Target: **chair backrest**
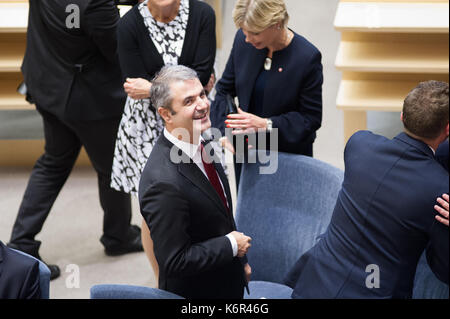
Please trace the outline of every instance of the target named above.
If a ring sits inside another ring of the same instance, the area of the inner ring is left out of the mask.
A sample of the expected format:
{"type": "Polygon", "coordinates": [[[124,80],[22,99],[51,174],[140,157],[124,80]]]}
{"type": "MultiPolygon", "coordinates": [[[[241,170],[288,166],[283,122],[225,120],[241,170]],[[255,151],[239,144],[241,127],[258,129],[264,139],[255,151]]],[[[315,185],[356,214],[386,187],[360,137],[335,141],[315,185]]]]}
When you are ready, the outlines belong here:
{"type": "Polygon", "coordinates": [[[426,252],[421,257],[417,266],[414,284],[413,293],[413,299],[449,299],[449,286],[438,279],[434,274],[428,265],[426,258],[426,252]]]}
{"type": "Polygon", "coordinates": [[[154,288],[140,286],[122,285],[108,285],[96,285],[91,287],[90,292],[90,298],[93,299],[184,299],[184,298],[175,294],[162,290],[154,288]]]}
{"type": "Polygon", "coordinates": [[[248,255],[249,262],[252,268],[252,280],[267,281],[282,283],[285,276],[301,255],[311,248],[319,239],[320,235],[324,233],[329,224],[343,180],[343,172],[339,169],[313,158],[297,155],[278,153],[278,168],[275,174],[267,175],[260,175],[261,164],[244,164],[240,181],[236,212],[236,222],[239,231],[244,233],[253,239],[248,255]]]}
{"type": "Polygon", "coordinates": [[[33,259],[39,262],[39,279],[41,295],[41,299],[49,299],[50,279],[50,271],[46,264],[40,260],[26,253],[19,250],[13,249],[15,251],[23,255],[33,259]]]}

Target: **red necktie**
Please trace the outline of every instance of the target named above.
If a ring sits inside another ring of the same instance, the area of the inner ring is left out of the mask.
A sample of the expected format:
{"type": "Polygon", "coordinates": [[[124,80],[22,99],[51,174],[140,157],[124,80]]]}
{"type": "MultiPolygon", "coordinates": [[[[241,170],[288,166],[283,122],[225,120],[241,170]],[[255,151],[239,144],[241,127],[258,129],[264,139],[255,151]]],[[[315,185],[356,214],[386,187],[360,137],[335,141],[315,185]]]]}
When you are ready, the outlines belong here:
{"type": "Polygon", "coordinates": [[[202,162],[204,166],[207,176],[210,182],[218,194],[228,212],[230,210],[229,209],[225,195],[219,179],[219,177],[215,168],[214,164],[211,162],[209,157],[207,153],[204,149],[204,147],[202,143],[201,145],[201,154],[202,162]],[[205,159],[207,159],[210,163],[205,162],[205,159]]]}

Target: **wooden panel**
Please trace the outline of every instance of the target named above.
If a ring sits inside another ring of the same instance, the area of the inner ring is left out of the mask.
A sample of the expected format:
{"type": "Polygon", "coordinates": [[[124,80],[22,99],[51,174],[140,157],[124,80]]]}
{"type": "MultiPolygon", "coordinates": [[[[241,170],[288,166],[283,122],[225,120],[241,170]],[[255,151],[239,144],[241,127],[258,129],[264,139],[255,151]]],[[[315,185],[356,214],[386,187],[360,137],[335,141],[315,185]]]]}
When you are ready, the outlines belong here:
{"type": "MultiPolygon", "coordinates": [[[[44,152],[44,140],[0,140],[0,167],[32,167],[36,161],[44,152]]],[[[91,166],[90,161],[83,147],[75,166],[91,166]]]]}
{"type": "Polygon", "coordinates": [[[413,81],[359,81],[343,80],[338,91],[337,106],[339,109],[356,111],[401,111],[403,106],[403,101],[406,96],[413,88],[417,86],[417,82],[413,81]]]}
{"type": "Polygon", "coordinates": [[[449,3],[449,0],[341,0],[341,2],[380,2],[407,3],[425,3],[423,2],[432,3],[449,3]]]}
{"type": "Polygon", "coordinates": [[[25,99],[25,97],[17,92],[17,88],[22,81],[22,75],[19,73],[0,73],[0,110],[25,110],[34,109],[34,106],[29,104],[25,99]]]}
{"type": "MultiPolygon", "coordinates": [[[[7,1],[0,1],[0,33],[26,33],[27,29],[28,21],[28,16],[29,6],[28,1],[13,2],[7,1]]],[[[125,15],[131,8],[131,6],[118,6],[121,16],[125,15]]]]}
{"type": "Polygon", "coordinates": [[[415,74],[393,73],[373,73],[351,72],[344,72],[341,80],[374,81],[411,81],[417,83],[430,80],[449,82],[449,74],[415,74]]]}
{"type": "Polygon", "coordinates": [[[334,24],[336,29],[341,31],[380,32],[404,32],[427,33],[448,33],[449,29],[449,6],[448,2],[409,3],[403,2],[340,2],[338,7],[334,24]]]}
{"type": "Polygon", "coordinates": [[[28,3],[5,3],[1,2],[0,5],[0,33],[25,33],[27,29],[28,17],[28,3]]]}
{"type": "Polygon", "coordinates": [[[344,135],[345,141],[349,141],[348,140],[352,135],[358,131],[367,129],[367,116],[366,112],[356,111],[344,111],[344,135]]]}
{"type": "Polygon", "coordinates": [[[397,112],[402,110],[405,97],[421,82],[429,80],[445,81],[448,82],[448,75],[421,75],[417,74],[407,75],[401,75],[389,74],[385,76],[379,74],[375,76],[363,75],[355,73],[353,74],[347,74],[342,80],[338,91],[337,102],[337,107],[342,110],[361,111],[378,111],[397,112]]]}
{"type": "Polygon", "coordinates": [[[217,47],[218,49],[222,48],[223,35],[222,30],[223,23],[222,6],[222,1],[220,0],[203,0],[207,3],[213,8],[216,14],[216,27],[217,47]]]}
{"type": "Polygon", "coordinates": [[[448,3],[448,0],[341,0],[341,2],[392,2],[399,3],[397,2],[404,3],[413,3],[418,2],[423,3],[425,2],[430,3],[448,3]]]}
{"type": "Polygon", "coordinates": [[[13,35],[5,33],[0,33],[0,42],[1,46],[0,55],[0,72],[20,72],[20,69],[25,51],[26,43],[26,33],[13,35]]]}
{"type": "Polygon", "coordinates": [[[344,133],[347,140],[355,131],[367,128],[366,111],[377,111],[398,112],[402,110],[404,98],[420,82],[429,80],[448,81],[449,67],[449,11],[449,0],[341,0],[336,14],[335,28],[342,33],[341,41],[336,59],[336,67],[343,72],[336,103],[338,108],[344,111],[344,133]]]}
{"type": "Polygon", "coordinates": [[[336,61],[336,66],[339,70],[344,71],[377,72],[421,73],[442,73],[444,74],[449,72],[449,57],[448,36],[445,41],[429,44],[424,44],[420,42],[393,42],[389,41],[383,42],[366,42],[344,41],[340,43],[336,61]]]}

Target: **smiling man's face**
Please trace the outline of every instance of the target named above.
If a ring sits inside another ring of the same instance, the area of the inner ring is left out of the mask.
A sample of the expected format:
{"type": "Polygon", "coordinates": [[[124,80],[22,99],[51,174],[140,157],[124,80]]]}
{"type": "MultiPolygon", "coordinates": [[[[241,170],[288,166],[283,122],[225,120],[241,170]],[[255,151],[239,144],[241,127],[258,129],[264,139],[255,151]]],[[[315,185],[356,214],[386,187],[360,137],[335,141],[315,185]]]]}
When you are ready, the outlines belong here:
{"type": "Polygon", "coordinates": [[[183,136],[183,140],[192,144],[196,143],[200,134],[211,127],[210,114],[210,103],[206,95],[204,88],[198,79],[192,79],[185,81],[180,81],[172,82],[170,85],[172,100],[172,112],[166,110],[161,114],[165,121],[167,130],[172,133],[173,130],[178,129],[185,129],[189,134],[189,141],[185,140],[187,137],[183,136]]]}

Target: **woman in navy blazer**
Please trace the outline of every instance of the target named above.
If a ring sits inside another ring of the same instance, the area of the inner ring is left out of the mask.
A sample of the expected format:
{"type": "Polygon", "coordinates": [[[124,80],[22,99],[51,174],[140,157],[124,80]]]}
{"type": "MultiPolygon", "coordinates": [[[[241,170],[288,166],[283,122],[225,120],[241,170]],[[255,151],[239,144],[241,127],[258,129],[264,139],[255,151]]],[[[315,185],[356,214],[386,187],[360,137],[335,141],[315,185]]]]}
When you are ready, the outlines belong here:
{"type": "Polygon", "coordinates": [[[278,151],[312,156],[312,145],[316,137],[316,131],[321,127],[322,113],[322,91],[323,77],[320,51],[303,37],[286,28],[289,17],[283,0],[238,0],[233,14],[236,25],[241,29],[237,32],[229,59],[222,77],[216,86],[217,95],[211,111],[212,124],[224,133],[225,127],[241,130],[241,133],[261,129],[269,132],[273,129],[278,129],[278,151]],[[239,114],[226,116],[226,94],[238,98],[240,106],[239,114]]]}

